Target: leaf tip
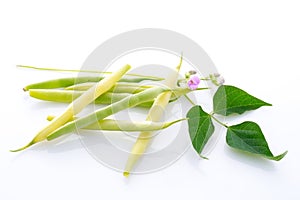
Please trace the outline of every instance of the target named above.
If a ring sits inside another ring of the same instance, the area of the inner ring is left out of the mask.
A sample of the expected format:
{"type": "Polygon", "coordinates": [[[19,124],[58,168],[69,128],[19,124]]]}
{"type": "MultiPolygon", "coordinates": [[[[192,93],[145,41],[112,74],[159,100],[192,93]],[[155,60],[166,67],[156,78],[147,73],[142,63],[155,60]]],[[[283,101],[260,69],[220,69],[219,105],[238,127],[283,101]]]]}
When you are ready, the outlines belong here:
{"type": "Polygon", "coordinates": [[[263,106],[273,106],[271,103],[265,102],[265,105],[263,106]]]}
{"type": "Polygon", "coordinates": [[[209,160],[209,158],[204,156],[200,154],[199,156],[203,159],[205,160],[209,160]]]}
{"type": "Polygon", "coordinates": [[[277,156],[273,157],[272,156],[272,160],[276,161],[280,161],[281,159],[285,157],[285,156],[288,152],[289,151],[285,151],[285,152],[277,156]]]}

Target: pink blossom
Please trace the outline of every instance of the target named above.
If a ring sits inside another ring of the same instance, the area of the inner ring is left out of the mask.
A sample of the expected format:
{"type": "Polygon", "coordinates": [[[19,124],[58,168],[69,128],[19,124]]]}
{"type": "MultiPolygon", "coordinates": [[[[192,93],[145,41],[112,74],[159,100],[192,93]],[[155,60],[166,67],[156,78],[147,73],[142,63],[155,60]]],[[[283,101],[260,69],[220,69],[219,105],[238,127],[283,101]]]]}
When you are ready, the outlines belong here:
{"type": "Polygon", "coordinates": [[[200,82],[200,80],[198,76],[194,75],[192,76],[190,76],[190,78],[187,83],[189,88],[192,90],[193,90],[197,89],[200,82]]]}

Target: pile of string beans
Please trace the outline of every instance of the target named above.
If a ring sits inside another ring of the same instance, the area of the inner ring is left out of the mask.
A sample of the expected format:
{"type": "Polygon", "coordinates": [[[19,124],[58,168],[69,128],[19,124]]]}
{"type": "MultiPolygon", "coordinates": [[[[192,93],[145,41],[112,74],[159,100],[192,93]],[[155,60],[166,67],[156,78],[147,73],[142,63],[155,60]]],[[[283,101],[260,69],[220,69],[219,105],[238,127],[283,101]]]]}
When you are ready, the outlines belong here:
{"type": "MultiPolygon", "coordinates": [[[[55,139],[63,135],[74,132],[77,128],[95,130],[118,131],[128,131],[141,132],[132,149],[131,155],[128,159],[124,172],[124,176],[128,176],[134,165],[138,159],[145,151],[151,139],[152,131],[161,130],[185,119],[178,119],[173,121],[163,122],[160,121],[164,109],[169,102],[175,101],[181,96],[192,91],[188,88],[182,88],[177,86],[178,76],[182,61],[181,60],[175,71],[168,78],[164,79],[157,77],[132,74],[126,73],[131,69],[131,65],[126,65],[111,73],[105,73],[107,75],[70,77],[51,80],[35,83],[28,85],[23,88],[32,97],[40,100],[67,103],[70,103],[63,113],[58,116],[48,116],[49,124],[41,129],[31,141],[26,145],[11,152],[15,152],[23,150],[39,142],[55,139]],[[139,107],[148,108],[149,111],[145,121],[133,121],[106,119],[106,118],[118,112],[133,107],[139,107]],[[91,103],[107,105],[85,116],[79,118],[75,116],[91,103]],[[162,80],[164,86],[157,86],[151,83],[162,80]],[[139,82],[148,81],[146,85],[139,82]]],[[[51,70],[52,69],[38,68],[37,69],[51,70]]],[[[21,66],[19,67],[34,68],[27,66],[21,66]]],[[[207,88],[198,88],[198,90],[203,89],[207,88]]]]}

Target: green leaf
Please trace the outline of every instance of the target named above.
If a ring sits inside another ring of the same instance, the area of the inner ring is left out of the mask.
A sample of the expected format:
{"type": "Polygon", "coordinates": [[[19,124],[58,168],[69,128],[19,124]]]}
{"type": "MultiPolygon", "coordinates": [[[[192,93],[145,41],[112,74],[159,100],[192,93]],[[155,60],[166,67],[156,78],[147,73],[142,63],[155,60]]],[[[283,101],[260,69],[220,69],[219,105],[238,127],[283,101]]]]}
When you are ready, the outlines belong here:
{"type": "Polygon", "coordinates": [[[271,106],[271,104],[265,102],[257,98],[238,88],[234,86],[227,85],[223,85],[218,88],[213,98],[213,102],[214,112],[215,113],[222,115],[227,116],[234,113],[242,114],[246,111],[253,110],[257,109],[262,106],[271,106]]]}
{"type": "Polygon", "coordinates": [[[270,150],[267,142],[258,124],[255,123],[250,121],[246,121],[246,122],[228,127],[226,138],[226,142],[230,147],[251,153],[260,155],[269,159],[277,161],[281,160],[287,153],[287,151],[277,156],[274,156],[270,150]]]}
{"type": "Polygon", "coordinates": [[[204,147],[213,133],[214,131],[214,126],[212,122],[211,116],[202,109],[201,106],[196,105],[189,110],[187,114],[189,130],[190,137],[194,148],[200,155],[204,147]]]}

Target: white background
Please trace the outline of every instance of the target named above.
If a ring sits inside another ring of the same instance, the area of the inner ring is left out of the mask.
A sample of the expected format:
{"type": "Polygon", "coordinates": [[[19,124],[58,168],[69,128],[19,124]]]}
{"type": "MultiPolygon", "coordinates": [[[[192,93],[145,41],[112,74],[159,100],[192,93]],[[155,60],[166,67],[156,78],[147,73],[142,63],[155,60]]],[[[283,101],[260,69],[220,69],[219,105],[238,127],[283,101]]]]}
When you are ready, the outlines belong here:
{"type": "Polygon", "coordinates": [[[293,199],[300,199],[299,122],[299,71],[300,61],[299,57],[300,47],[300,7],[296,1],[213,1],[129,1],[47,1],[15,1],[0,2],[0,43],[1,99],[0,164],[0,199],[105,199],[109,198],[130,199],[155,199],[159,198],[180,199],[293,199]],[[24,107],[33,106],[22,92],[20,84],[24,82],[22,76],[37,75],[26,72],[20,72],[15,68],[15,64],[26,64],[47,67],[79,68],[91,51],[108,38],[125,31],[148,27],[169,29],[182,33],[197,42],[210,56],[228,84],[236,85],[274,105],[249,113],[242,119],[235,120],[234,124],[246,119],[255,121],[260,124],[275,155],[289,149],[287,156],[280,162],[268,161],[254,157],[246,157],[229,149],[225,143],[225,129],[215,149],[209,156],[209,161],[199,159],[191,148],[176,164],[156,173],[134,176],[126,179],[120,174],[101,165],[87,154],[78,141],[67,148],[60,147],[50,152],[51,144],[45,144],[20,153],[9,153],[8,150],[22,144],[34,135],[34,130],[41,125],[44,119],[37,120],[36,115],[41,112],[46,116],[50,111],[42,105],[40,110],[33,109],[31,115],[23,113],[24,107]]]}

